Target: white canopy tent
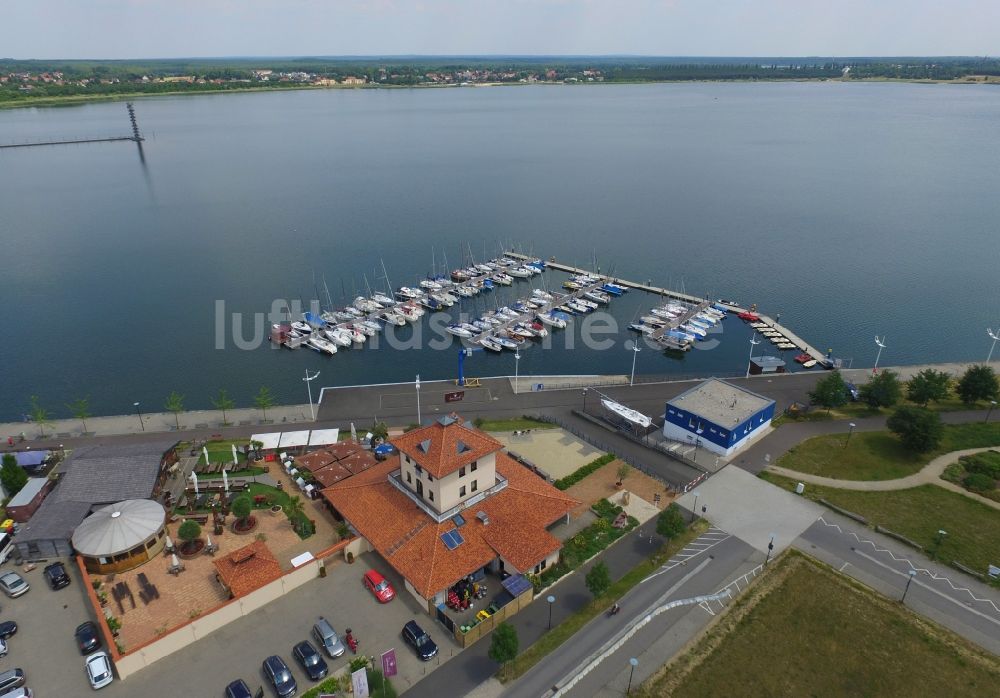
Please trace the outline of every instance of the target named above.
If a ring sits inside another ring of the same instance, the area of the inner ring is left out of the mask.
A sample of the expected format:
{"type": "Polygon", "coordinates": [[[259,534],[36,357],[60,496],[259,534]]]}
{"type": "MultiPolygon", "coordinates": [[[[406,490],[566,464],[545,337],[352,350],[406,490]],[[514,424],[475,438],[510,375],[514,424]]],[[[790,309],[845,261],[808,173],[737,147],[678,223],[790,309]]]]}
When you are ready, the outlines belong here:
{"type": "Polygon", "coordinates": [[[339,436],[339,429],[335,428],[331,429],[313,430],[310,435],[308,446],[313,447],[329,446],[338,442],[339,436]]]}
{"type": "Polygon", "coordinates": [[[262,443],[261,450],[276,450],[279,446],[280,439],[282,435],[279,431],[274,433],[269,433],[255,434],[251,436],[251,440],[253,441],[262,443]]]}
{"type": "Polygon", "coordinates": [[[310,430],[302,431],[284,432],[280,434],[279,449],[289,449],[305,447],[309,444],[310,430]]]}

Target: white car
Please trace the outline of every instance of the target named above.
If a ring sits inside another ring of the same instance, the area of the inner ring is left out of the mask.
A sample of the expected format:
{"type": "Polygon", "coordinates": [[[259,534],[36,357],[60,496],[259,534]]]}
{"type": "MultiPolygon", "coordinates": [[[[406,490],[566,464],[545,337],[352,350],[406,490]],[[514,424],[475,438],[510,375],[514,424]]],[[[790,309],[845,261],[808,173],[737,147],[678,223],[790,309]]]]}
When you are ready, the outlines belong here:
{"type": "Polygon", "coordinates": [[[85,665],[88,678],[93,689],[99,689],[108,685],[113,682],[114,678],[109,656],[105,651],[100,651],[88,656],[85,661],[85,665]]]}
{"type": "Polygon", "coordinates": [[[30,588],[29,584],[18,574],[14,572],[8,572],[0,576],[0,587],[6,595],[12,598],[17,597],[27,592],[30,588]]]}
{"type": "Polygon", "coordinates": [[[6,641],[0,637],[0,657],[3,657],[7,655],[9,650],[6,641]]]}

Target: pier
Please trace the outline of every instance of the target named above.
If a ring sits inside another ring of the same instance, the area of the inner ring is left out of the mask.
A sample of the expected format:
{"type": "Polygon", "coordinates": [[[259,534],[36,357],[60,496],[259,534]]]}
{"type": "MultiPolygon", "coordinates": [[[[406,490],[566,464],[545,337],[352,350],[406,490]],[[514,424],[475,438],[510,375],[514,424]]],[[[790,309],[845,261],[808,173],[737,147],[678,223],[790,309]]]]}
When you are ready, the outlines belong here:
{"type": "MultiPolygon", "coordinates": [[[[673,329],[701,310],[715,302],[735,313],[752,312],[747,309],[729,302],[715,301],[660,287],[654,286],[650,283],[641,283],[601,274],[558,262],[553,257],[546,261],[546,267],[577,275],[584,274],[592,274],[619,285],[640,290],[663,297],[677,300],[691,305],[695,308],[680,319],[673,321],[667,326],[651,333],[651,337],[661,337],[668,328],[673,329]]],[[[827,356],[769,316],[756,313],[762,323],[781,334],[800,351],[809,355],[812,359],[823,361],[827,356]]],[[[528,260],[532,257],[508,250],[506,256],[520,260],[528,260]]]]}
{"type": "Polygon", "coordinates": [[[20,143],[0,144],[0,149],[6,149],[75,144],[102,143],[128,141],[136,143],[141,147],[141,143],[145,140],[139,132],[133,104],[125,103],[128,113],[133,135],[126,136],[87,138],[61,139],[42,141],[33,141],[20,143]]]}

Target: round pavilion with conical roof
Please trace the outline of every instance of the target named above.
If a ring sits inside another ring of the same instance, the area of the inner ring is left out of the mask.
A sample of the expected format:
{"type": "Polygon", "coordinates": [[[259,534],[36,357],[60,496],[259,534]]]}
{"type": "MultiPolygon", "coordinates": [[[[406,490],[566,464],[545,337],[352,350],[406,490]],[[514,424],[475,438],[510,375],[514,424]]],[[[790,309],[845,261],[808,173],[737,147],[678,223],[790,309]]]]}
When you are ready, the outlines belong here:
{"type": "Polygon", "coordinates": [[[93,512],[77,527],[72,537],[73,548],[82,556],[87,572],[98,574],[120,572],[134,568],[154,557],[164,548],[166,511],[159,503],[146,499],[133,499],[106,506],[93,512]]]}

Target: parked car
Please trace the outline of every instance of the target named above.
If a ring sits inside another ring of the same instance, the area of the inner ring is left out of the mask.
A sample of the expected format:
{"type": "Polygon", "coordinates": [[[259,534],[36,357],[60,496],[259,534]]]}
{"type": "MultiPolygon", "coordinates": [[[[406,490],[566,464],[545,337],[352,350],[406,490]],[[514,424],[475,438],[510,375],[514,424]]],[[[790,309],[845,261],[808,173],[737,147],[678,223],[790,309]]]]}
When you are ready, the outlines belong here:
{"type": "Polygon", "coordinates": [[[337,658],[344,654],[346,648],[341,641],[338,635],[330,623],[324,617],[320,617],[314,625],[312,629],[312,634],[315,639],[331,658],[337,658]]]}
{"type": "Polygon", "coordinates": [[[272,685],[277,695],[281,698],[292,696],[297,692],[297,685],[287,665],[282,658],[276,655],[273,655],[266,658],[263,662],[263,670],[269,681],[272,685]]]}
{"type": "Polygon", "coordinates": [[[88,656],[85,661],[85,666],[88,679],[93,689],[100,689],[112,683],[114,678],[109,655],[102,650],[88,656]]]}
{"type": "Polygon", "coordinates": [[[293,656],[298,662],[311,680],[317,681],[328,675],[328,667],[326,662],[321,655],[311,643],[307,641],[302,641],[294,646],[293,651],[293,656]]]}
{"type": "Polygon", "coordinates": [[[43,571],[45,577],[50,586],[54,590],[59,590],[69,585],[71,581],[62,562],[56,562],[46,566],[43,571]]]}
{"type": "Polygon", "coordinates": [[[860,398],[860,392],[857,386],[852,382],[846,382],[845,385],[847,395],[850,401],[858,401],[860,398]]]}
{"type": "Polygon", "coordinates": [[[253,694],[245,681],[241,679],[236,680],[227,685],[225,692],[226,698],[253,698],[253,694]]]}
{"type": "Polygon", "coordinates": [[[9,651],[9,647],[4,639],[0,639],[0,657],[3,657],[7,655],[9,651]]]}
{"type": "Polygon", "coordinates": [[[79,625],[75,631],[75,637],[81,654],[86,655],[90,654],[102,648],[102,644],[97,627],[93,622],[88,621],[79,625]]]}
{"type": "Polygon", "coordinates": [[[415,621],[411,620],[404,625],[402,632],[402,636],[405,642],[413,647],[420,659],[428,661],[438,654],[438,646],[430,637],[415,621]]]}
{"type": "Polygon", "coordinates": [[[34,694],[32,690],[26,687],[20,687],[4,693],[0,694],[0,698],[33,698],[34,694]]]}
{"type": "Polygon", "coordinates": [[[0,576],[0,587],[6,595],[12,598],[22,595],[30,589],[30,585],[16,572],[8,572],[0,576]]]}
{"type": "Polygon", "coordinates": [[[6,640],[17,633],[18,627],[17,623],[14,621],[5,621],[0,623],[0,639],[6,640]]]}
{"type": "Polygon", "coordinates": [[[21,668],[14,668],[0,673],[0,691],[7,692],[24,685],[26,681],[25,674],[21,668]]]}
{"type": "Polygon", "coordinates": [[[395,593],[392,587],[386,579],[378,572],[374,570],[370,570],[365,573],[363,580],[364,584],[371,592],[380,603],[387,603],[394,599],[395,593]]]}

